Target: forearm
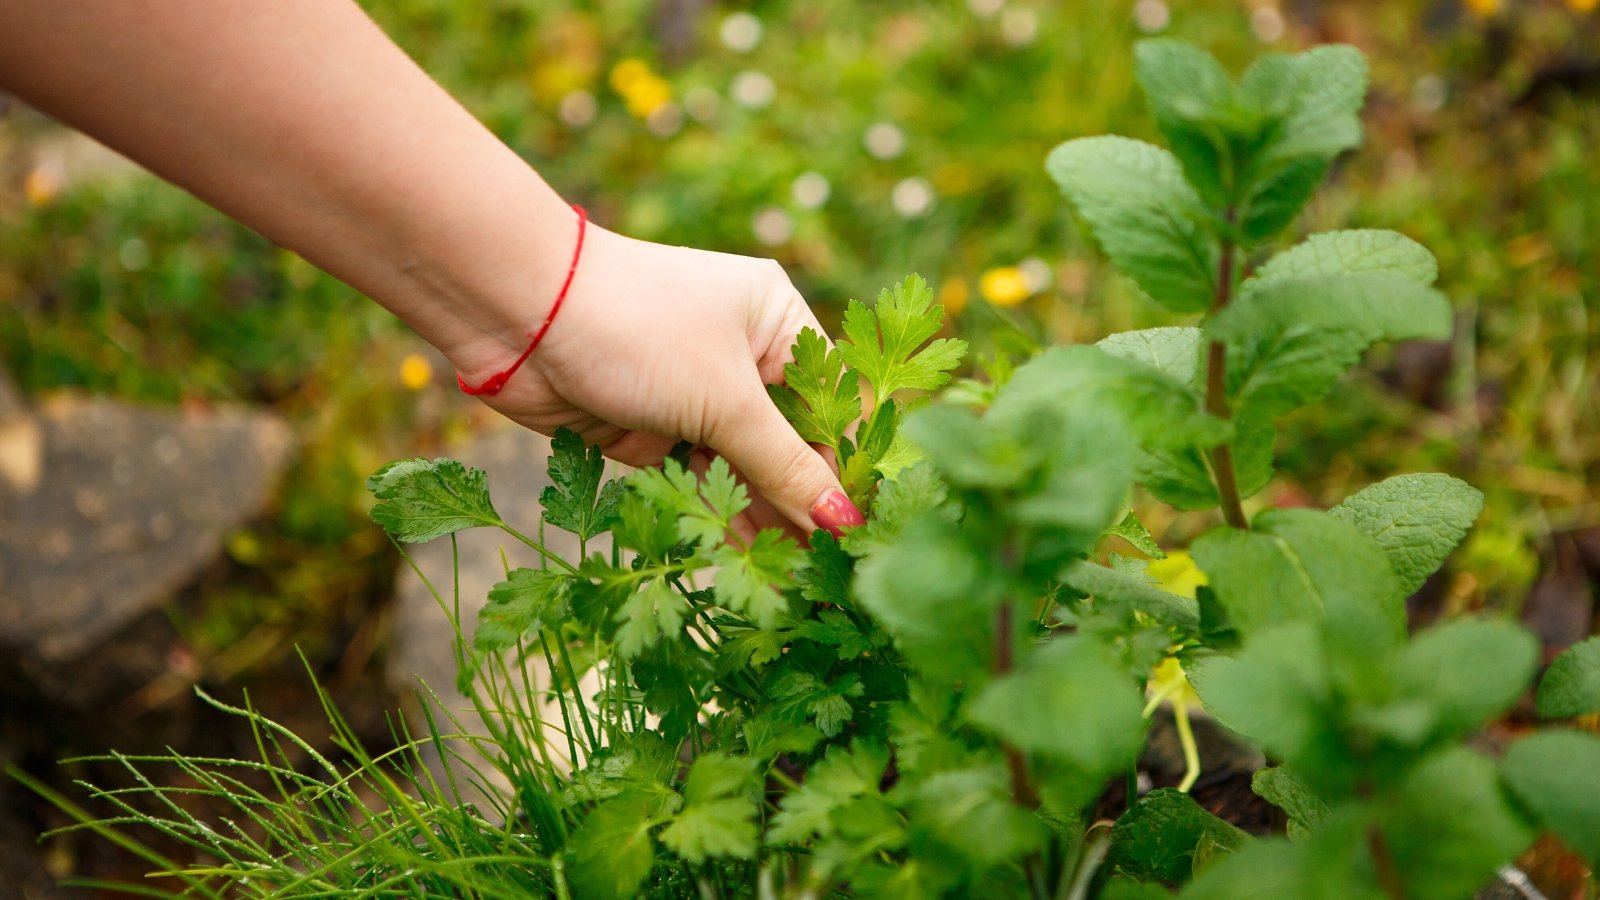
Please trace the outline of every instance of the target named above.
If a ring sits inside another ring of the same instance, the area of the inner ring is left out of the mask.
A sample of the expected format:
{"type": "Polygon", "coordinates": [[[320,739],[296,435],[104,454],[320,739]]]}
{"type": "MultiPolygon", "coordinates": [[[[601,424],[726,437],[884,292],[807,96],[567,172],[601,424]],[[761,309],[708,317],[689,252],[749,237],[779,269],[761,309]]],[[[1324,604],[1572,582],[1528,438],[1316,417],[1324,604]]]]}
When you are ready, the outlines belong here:
{"type": "Polygon", "coordinates": [[[356,287],[405,319],[432,343],[472,364],[525,344],[527,331],[545,312],[550,285],[560,282],[572,250],[573,214],[546,183],[421,71],[349,0],[8,0],[0,5],[0,87],[120,151],[356,287]]]}

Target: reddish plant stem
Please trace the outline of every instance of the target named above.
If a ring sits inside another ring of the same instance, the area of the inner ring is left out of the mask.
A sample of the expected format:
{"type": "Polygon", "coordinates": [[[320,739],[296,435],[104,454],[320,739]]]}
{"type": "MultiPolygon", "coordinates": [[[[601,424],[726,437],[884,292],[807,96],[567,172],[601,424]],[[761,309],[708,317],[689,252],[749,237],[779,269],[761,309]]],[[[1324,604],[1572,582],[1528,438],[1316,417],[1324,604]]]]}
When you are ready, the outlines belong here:
{"type": "Polygon", "coordinates": [[[1369,851],[1374,859],[1378,879],[1385,893],[1394,900],[1404,900],[1406,895],[1403,882],[1400,877],[1382,831],[1377,825],[1373,824],[1368,829],[1366,834],[1369,851]]]}
{"type": "MultiPolygon", "coordinates": [[[[1233,528],[1248,529],[1248,523],[1242,508],[1230,443],[1223,443],[1210,450],[1209,455],[1225,522],[1233,528]]],[[[1223,343],[1213,340],[1208,344],[1205,406],[1208,413],[1222,419],[1230,419],[1232,414],[1227,401],[1225,380],[1226,366],[1226,349],[1223,343]]],[[[1222,242],[1218,279],[1211,309],[1213,315],[1225,309],[1231,299],[1233,286],[1235,249],[1231,238],[1222,242]]],[[[1235,213],[1230,209],[1226,216],[1229,227],[1233,224],[1235,213]]]]}
{"type": "MultiPolygon", "coordinates": [[[[1013,602],[1006,600],[1001,603],[996,615],[995,651],[993,669],[996,677],[1003,677],[1014,669],[1014,650],[1015,608],[1013,602]]],[[[1019,749],[1002,741],[1002,748],[1010,776],[1012,798],[1018,805],[1031,810],[1040,807],[1040,797],[1031,782],[1025,757],[1019,749]]]]}

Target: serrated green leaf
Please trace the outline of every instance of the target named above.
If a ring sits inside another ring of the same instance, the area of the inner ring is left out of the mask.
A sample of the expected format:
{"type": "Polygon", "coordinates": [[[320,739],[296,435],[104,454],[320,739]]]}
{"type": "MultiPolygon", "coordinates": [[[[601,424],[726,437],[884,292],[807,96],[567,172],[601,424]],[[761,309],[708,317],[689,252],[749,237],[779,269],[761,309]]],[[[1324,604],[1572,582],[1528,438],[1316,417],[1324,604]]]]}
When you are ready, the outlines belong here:
{"type": "Polygon", "coordinates": [[[935,679],[956,680],[986,668],[994,605],[998,600],[998,586],[988,576],[989,566],[953,524],[937,517],[924,517],[910,524],[893,542],[886,544],[857,565],[854,592],[862,608],[891,634],[901,652],[923,673],[935,679]]]}
{"type": "Polygon", "coordinates": [[[835,831],[833,815],[858,797],[877,793],[889,760],[888,748],[874,742],[858,740],[848,750],[836,745],[829,748],[825,758],[811,768],[804,783],[783,798],[780,811],[774,816],[767,837],[768,844],[803,843],[816,836],[827,837],[835,831]]]}
{"type": "Polygon", "coordinates": [[[1321,396],[1370,345],[1380,340],[1441,339],[1449,336],[1453,320],[1449,301],[1436,291],[1407,278],[1381,273],[1357,273],[1335,278],[1284,278],[1249,284],[1232,304],[1208,320],[1205,329],[1207,339],[1221,341],[1227,349],[1226,386],[1237,410],[1259,409],[1262,414],[1278,416],[1321,396]]]}
{"type": "Polygon", "coordinates": [[[1546,717],[1559,718],[1600,712],[1600,637],[1594,637],[1572,646],[1558,656],[1550,665],[1539,686],[1536,702],[1539,713],[1546,717]]]}
{"type": "Polygon", "coordinates": [[[1093,597],[1095,607],[1128,618],[1136,611],[1157,621],[1186,633],[1198,632],[1199,626],[1198,605],[1194,600],[1162,590],[1145,578],[1114,570],[1080,559],[1065,571],[1063,579],[1068,585],[1093,597]]]}
{"type": "Polygon", "coordinates": [[[1197,848],[1204,841],[1225,852],[1237,850],[1250,840],[1249,835],[1199,806],[1190,795],[1171,788],[1153,790],[1139,799],[1114,825],[1105,864],[1112,870],[1145,881],[1158,881],[1174,886],[1187,883],[1198,870],[1196,855],[1197,848]]]}
{"type": "Polygon", "coordinates": [[[568,615],[568,600],[573,579],[555,570],[518,568],[508,573],[507,579],[496,584],[489,591],[486,605],[480,610],[473,645],[480,651],[493,652],[514,646],[522,637],[535,634],[544,628],[558,626],[568,615]]]}
{"type": "Polygon", "coordinates": [[[466,467],[454,459],[442,458],[431,461],[419,458],[389,463],[367,479],[366,488],[380,501],[370,510],[373,520],[398,541],[420,543],[470,528],[501,525],[502,521],[491,503],[484,470],[466,467]]]}
{"type": "Polygon", "coordinates": [[[933,302],[933,291],[919,275],[910,275],[893,288],[882,290],[873,308],[853,299],[847,306],[843,327],[848,339],[838,347],[845,364],[861,373],[873,390],[876,404],[881,404],[897,391],[904,389],[931,391],[944,385],[966,352],[967,342],[957,339],[939,339],[919,350],[942,326],[944,308],[933,302]]]}
{"type": "Polygon", "coordinates": [[[1265,511],[1254,520],[1252,532],[1221,528],[1206,533],[1193,544],[1192,553],[1234,625],[1246,636],[1269,625],[1298,621],[1326,622],[1351,633],[1350,643],[1367,643],[1373,653],[1395,645],[1404,631],[1403,592],[1381,548],[1353,526],[1318,510],[1285,509],[1265,511]]]}
{"type": "Polygon", "coordinates": [[[540,501],[545,511],[545,521],[588,540],[610,529],[615,522],[624,487],[621,481],[614,480],[603,483],[605,462],[598,445],[589,449],[575,432],[559,428],[552,440],[552,450],[547,469],[552,484],[543,490],[540,501]]]}
{"type": "Polygon", "coordinates": [[[1133,360],[1160,370],[1180,385],[1199,387],[1202,335],[1200,328],[1169,326],[1117,333],[1108,336],[1094,345],[1110,355],[1133,360]]]}
{"type": "Polygon", "coordinates": [[[1364,900],[1385,900],[1388,896],[1378,884],[1366,842],[1366,819],[1361,810],[1349,809],[1335,814],[1327,825],[1293,843],[1280,838],[1267,838],[1250,842],[1239,851],[1209,867],[1178,895],[1183,900],[1364,900]]]}
{"type": "Polygon", "coordinates": [[[843,662],[871,651],[873,645],[869,636],[862,631],[847,613],[837,609],[828,609],[820,612],[816,619],[807,620],[798,625],[792,633],[796,637],[810,640],[837,648],[838,657],[843,662]]]}
{"type": "Polygon", "coordinates": [[[1531,735],[1514,743],[1507,752],[1501,767],[1502,777],[1518,800],[1526,806],[1540,823],[1555,833],[1592,867],[1600,866],[1600,766],[1600,736],[1571,730],[1552,730],[1531,735]]]}
{"type": "Polygon", "coordinates": [[[638,795],[625,795],[596,806],[572,835],[567,878],[577,896],[602,900],[622,900],[637,896],[654,863],[654,850],[650,832],[655,822],[651,815],[651,799],[638,795]]]}
{"type": "MultiPolygon", "coordinates": [[[[1135,479],[1159,499],[1180,509],[1191,510],[1214,508],[1220,502],[1205,451],[1197,446],[1172,450],[1152,450],[1138,455],[1135,479]]],[[[1232,443],[1236,481],[1241,498],[1249,498],[1266,486],[1273,473],[1273,453],[1277,432],[1270,418],[1259,415],[1256,411],[1248,410],[1236,415],[1233,422],[1234,436],[1232,443]]]]}
{"type": "Polygon", "coordinates": [[[670,552],[679,539],[676,515],[659,509],[636,490],[624,490],[617,509],[617,518],[612,531],[613,540],[621,547],[637,552],[648,563],[665,563],[670,552]]]}
{"type": "Polygon", "coordinates": [[[804,598],[811,603],[848,607],[852,605],[848,593],[849,582],[853,572],[853,559],[840,548],[839,541],[826,532],[820,531],[813,535],[808,553],[809,565],[794,576],[804,598]]]}
{"type": "Polygon", "coordinates": [[[840,545],[851,555],[859,558],[892,545],[907,525],[920,518],[946,508],[949,492],[930,463],[921,461],[881,483],[867,523],[846,532],[840,545]]]}
{"type": "Polygon", "coordinates": [[[1247,284],[1259,284],[1277,280],[1310,279],[1360,273],[1371,273],[1397,276],[1424,286],[1432,285],[1438,277],[1438,266],[1433,254],[1416,241],[1397,232],[1378,229],[1327,231],[1312,235],[1301,243],[1274,256],[1258,269],[1247,284]]]}
{"type": "Polygon", "coordinates": [[[662,842],[683,858],[697,865],[712,857],[752,858],[757,850],[757,831],[754,805],[746,799],[730,798],[687,806],[660,835],[662,842]]]}
{"type": "Polygon", "coordinates": [[[1534,636],[1511,623],[1461,618],[1418,634],[1404,647],[1394,666],[1394,686],[1401,696],[1425,703],[1433,718],[1433,734],[1448,740],[1471,733],[1491,718],[1511,707],[1527,688],[1538,664],[1539,646],[1534,636]]]}
{"type": "Polygon", "coordinates": [[[1248,243],[1271,238],[1290,223],[1320,183],[1332,159],[1361,142],[1362,130],[1359,115],[1367,90],[1367,66],[1361,52],[1350,46],[1325,45],[1291,56],[1270,56],[1259,60],[1243,73],[1237,91],[1243,105],[1260,108],[1279,121],[1268,142],[1254,153],[1238,180],[1249,187],[1239,219],[1240,231],[1248,243]]]}
{"type": "Polygon", "coordinates": [[[733,521],[749,504],[748,491],[735,478],[727,461],[719,456],[711,462],[703,484],[676,460],[668,458],[660,469],[638,469],[628,478],[629,485],[658,509],[676,515],[678,536],[684,541],[697,542],[704,548],[716,547],[722,543],[733,521]]]}
{"type": "Polygon", "coordinates": [[[807,557],[794,541],[775,529],[764,529],[744,549],[728,543],[717,548],[713,555],[713,563],[719,567],[714,577],[715,596],[719,605],[744,614],[761,628],[772,629],[787,603],[781,592],[793,584],[794,573],[806,564],[807,557]]]}
{"type": "Polygon", "coordinates": [[[749,754],[753,758],[763,760],[770,759],[780,753],[809,753],[823,738],[822,733],[811,724],[790,722],[787,717],[764,715],[747,719],[740,728],[749,754]]]}
{"type": "Polygon", "coordinates": [[[675,637],[682,630],[688,603],[675,592],[664,576],[650,579],[628,598],[616,614],[615,621],[620,623],[615,636],[618,652],[623,659],[632,659],[638,656],[647,648],[655,645],[662,636],[675,637]]]}
{"type": "Polygon", "coordinates": [[[1412,474],[1393,477],[1356,493],[1329,511],[1331,515],[1356,526],[1380,545],[1388,556],[1406,594],[1414,593],[1459,543],[1483,510],[1483,494],[1463,481],[1441,474],[1412,474]]]}
{"type": "Polygon", "coordinates": [[[968,713],[971,720],[1024,752],[1061,760],[1082,776],[1082,784],[1091,797],[1107,775],[1126,766],[1138,752],[1144,737],[1143,696],[1109,647],[1089,636],[1077,635],[1052,640],[1024,656],[1013,673],[988,683],[973,701],[968,713]]]}
{"type": "Polygon", "coordinates": [[[1184,178],[1178,159],[1162,148],[1122,137],[1102,136],[1068,141],[1052,151],[1045,166],[1117,268],[1154,299],[1176,312],[1197,312],[1209,308],[1215,288],[1218,254],[1215,242],[1205,228],[1206,213],[1200,197],[1184,178]]]}
{"type": "Polygon", "coordinates": [[[793,347],[794,361],[784,365],[784,384],[767,386],[769,396],[806,442],[824,444],[837,450],[844,432],[861,414],[861,403],[856,372],[846,369],[841,349],[829,347],[826,338],[807,327],[799,334],[793,347]]]}
{"type": "Polygon", "coordinates": [[[1183,165],[1184,173],[1209,203],[1219,208],[1226,204],[1227,182],[1231,180],[1232,159],[1228,130],[1222,121],[1232,109],[1234,88],[1228,75],[1213,57],[1188,43],[1170,39],[1144,39],[1135,46],[1135,74],[1145,94],[1148,105],[1160,128],[1183,165]]]}
{"type": "Polygon", "coordinates": [[[1317,825],[1328,813],[1330,807],[1308,785],[1284,765],[1259,769],[1252,777],[1252,789],[1259,796],[1283,810],[1288,820],[1288,833],[1291,838],[1302,837],[1317,825]]]}
{"type": "Polygon", "coordinates": [[[1165,558],[1166,554],[1132,510],[1129,510],[1118,523],[1103,531],[1101,537],[1116,537],[1125,541],[1131,546],[1150,557],[1157,559],[1165,558]]]}
{"type": "Polygon", "coordinates": [[[1497,868],[1510,862],[1532,842],[1535,833],[1510,805],[1498,781],[1494,762],[1461,746],[1440,751],[1416,767],[1381,810],[1381,827],[1395,867],[1404,884],[1406,897],[1421,900],[1454,900],[1468,896],[1491,879],[1497,868]]]}
{"type": "Polygon", "coordinates": [[[1013,861],[1038,848],[1046,838],[1045,826],[1037,815],[1016,805],[1011,798],[1009,777],[1004,767],[998,764],[945,771],[929,777],[914,792],[910,810],[912,827],[933,837],[947,850],[982,866],[990,866],[1013,861]]]}

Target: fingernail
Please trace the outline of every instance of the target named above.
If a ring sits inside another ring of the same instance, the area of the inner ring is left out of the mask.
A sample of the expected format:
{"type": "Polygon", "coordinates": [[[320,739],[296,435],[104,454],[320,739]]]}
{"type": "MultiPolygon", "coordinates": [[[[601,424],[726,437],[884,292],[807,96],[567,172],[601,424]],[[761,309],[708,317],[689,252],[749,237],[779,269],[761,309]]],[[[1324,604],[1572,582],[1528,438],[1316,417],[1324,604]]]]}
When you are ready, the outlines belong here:
{"type": "Polygon", "coordinates": [[[814,523],[837,538],[841,536],[843,528],[864,525],[864,516],[843,491],[835,489],[827,492],[811,507],[810,514],[814,523]]]}

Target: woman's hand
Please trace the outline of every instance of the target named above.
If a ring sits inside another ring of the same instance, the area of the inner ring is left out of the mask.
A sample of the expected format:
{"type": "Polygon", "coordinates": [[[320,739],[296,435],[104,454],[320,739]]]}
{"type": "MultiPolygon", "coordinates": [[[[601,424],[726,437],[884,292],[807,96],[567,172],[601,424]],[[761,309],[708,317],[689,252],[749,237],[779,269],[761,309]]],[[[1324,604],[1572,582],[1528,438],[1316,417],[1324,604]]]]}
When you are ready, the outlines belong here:
{"type": "MultiPolygon", "coordinates": [[[[775,524],[772,512],[805,530],[820,527],[833,531],[862,521],[860,512],[845,497],[831,463],[801,438],[768,398],[763,385],[780,382],[795,337],[805,326],[822,332],[811,311],[778,264],[772,261],[663,245],[626,238],[591,224],[568,296],[543,341],[497,395],[482,398],[488,405],[526,427],[547,434],[568,427],[621,463],[640,466],[657,464],[679,439],[702,445],[725,457],[754,490],[752,518],[757,525],[775,524]]],[[[449,354],[468,384],[478,384],[507,366],[526,346],[526,336],[484,337],[449,354]]],[[[530,304],[529,330],[542,321],[546,306],[530,304]]]]}

